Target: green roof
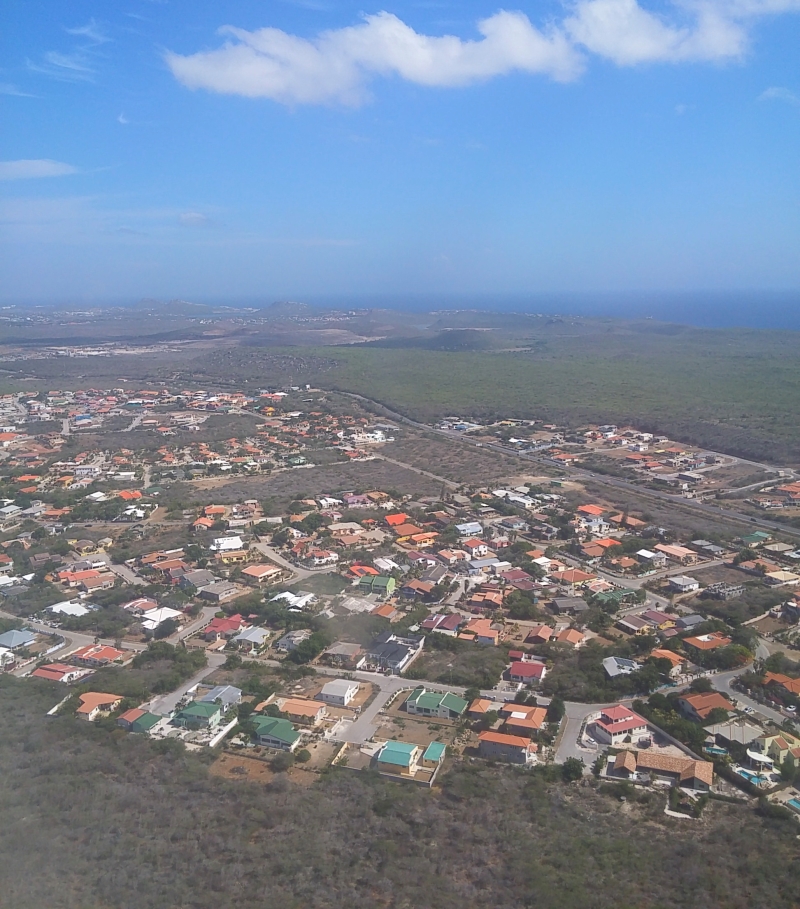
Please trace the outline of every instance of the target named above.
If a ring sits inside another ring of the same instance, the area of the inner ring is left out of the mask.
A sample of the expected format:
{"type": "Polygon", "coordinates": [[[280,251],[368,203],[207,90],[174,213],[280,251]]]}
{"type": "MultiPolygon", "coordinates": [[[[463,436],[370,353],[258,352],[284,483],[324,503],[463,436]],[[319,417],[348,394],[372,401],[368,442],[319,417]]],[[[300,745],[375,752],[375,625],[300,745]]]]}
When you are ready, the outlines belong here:
{"type": "Polygon", "coordinates": [[[406,704],[411,703],[421,709],[432,711],[442,706],[459,715],[466,710],[468,705],[467,701],[449,692],[443,692],[427,691],[423,686],[414,690],[407,699],[406,704]]]}
{"type": "Polygon", "coordinates": [[[446,745],[440,742],[431,742],[423,754],[423,760],[437,762],[441,761],[445,753],[446,745]]]}
{"type": "Polygon", "coordinates": [[[137,719],[131,724],[130,729],[133,732],[147,732],[163,719],[162,717],[148,712],[145,712],[142,716],[137,719]]]}
{"type": "Polygon", "coordinates": [[[406,767],[410,766],[412,756],[419,747],[415,744],[395,741],[388,741],[381,750],[377,759],[379,763],[383,763],[406,767]]]}
{"type": "Polygon", "coordinates": [[[767,541],[771,538],[770,534],[760,531],[756,531],[749,535],[742,537],[742,541],[746,543],[759,543],[767,541]]]}
{"type": "Polygon", "coordinates": [[[283,718],[267,717],[258,717],[253,719],[255,730],[257,736],[268,736],[290,745],[294,744],[300,737],[300,733],[297,731],[289,720],[283,718]]]}
{"type": "Polygon", "coordinates": [[[177,718],[203,719],[209,719],[220,712],[220,707],[216,704],[210,703],[192,702],[177,715],[177,718]]]}

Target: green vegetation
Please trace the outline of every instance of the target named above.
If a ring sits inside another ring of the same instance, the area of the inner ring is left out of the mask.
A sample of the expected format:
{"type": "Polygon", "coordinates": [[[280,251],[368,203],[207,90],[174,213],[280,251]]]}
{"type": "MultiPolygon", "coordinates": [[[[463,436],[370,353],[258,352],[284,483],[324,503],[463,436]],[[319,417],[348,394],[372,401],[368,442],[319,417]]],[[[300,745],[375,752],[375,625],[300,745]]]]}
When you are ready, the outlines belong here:
{"type": "Polygon", "coordinates": [[[0,766],[0,855],[0,889],[6,909],[47,905],[57,909],[162,909],[167,906],[215,909],[222,904],[247,909],[302,906],[335,909],[376,902],[433,909],[512,909],[540,905],[560,909],[617,909],[621,906],[652,906],[661,909],[749,909],[754,906],[791,909],[800,890],[800,870],[796,861],[796,824],[767,804],[707,803],[701,823],[679,827],[663,814],[664,795],[633,791],[623,806],[620,786],[564,784],[559,767],[530,771],[496,765],[460,763],[441,777],[442,794],[345,770],[328,772],[312,787],[295,786],[282,772],[266,785],[209,775],[210,753],[191,753],[172,742],[155,743],[68,717],[46,718],[43,712],[59,699],[54,686],[4,677],[0,679],[0,766]]]}
{"type": "Polygon", "coordinates": [[[207,663],[206,654],[201,650],[189,651],[182,647],[175,647],[163,641],[152,643],[134,658],[131,668],[109,667],[98,670],[87,683],[76,689],[76,692],[93,691],[107,692],[142,701],[156,694],[164,694],[172,691],[203,668],[207,663]]]}
{"type": "Polygon", "coordinates": [[[424,650],[404,673],[408,679],[426,679],[444,684],[480,689],[491,688],[496,685],[508,663],[507,648],[482,645],[462,640],[438,633],[432,633],[427,636],[424,650]]]}

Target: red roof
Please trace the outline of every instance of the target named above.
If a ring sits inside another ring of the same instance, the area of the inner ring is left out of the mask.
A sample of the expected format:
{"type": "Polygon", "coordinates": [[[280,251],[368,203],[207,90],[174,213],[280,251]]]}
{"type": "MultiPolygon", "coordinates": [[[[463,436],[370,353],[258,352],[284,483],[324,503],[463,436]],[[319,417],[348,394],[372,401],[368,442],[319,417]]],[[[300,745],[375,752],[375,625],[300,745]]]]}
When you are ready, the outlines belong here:
{"type": "Polygon", "coordinates": [[[510,675],[514,677],[525,678],[541,678],[546,668],[544,664],[533,662],[512,662],[510,669],[510,675]]]}
{"type": "Polygon", "coordinates": [[[385,518],[386,523],[391,527],[402,525],[410,520],[409,516],[404,513],[394,513],[396,514],[387,515],[385,518]]]}

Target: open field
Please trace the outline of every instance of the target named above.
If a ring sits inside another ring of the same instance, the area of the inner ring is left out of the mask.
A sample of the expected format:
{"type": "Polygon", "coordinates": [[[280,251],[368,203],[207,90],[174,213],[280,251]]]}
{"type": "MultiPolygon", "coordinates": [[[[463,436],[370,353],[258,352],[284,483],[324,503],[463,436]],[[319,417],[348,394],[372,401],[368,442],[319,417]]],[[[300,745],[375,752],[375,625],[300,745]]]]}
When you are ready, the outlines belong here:
{"type": "Polygon", "coordinates": [[[194,505],[206,504],[210,497],[219,504],[227,504],[249,498],[265,499],[270,497],[287,503],[298,497],[311,497],[346,490],[394,489],[412,495],[437,495],[441,489],[440,483],[382,460],[355,463],[344,463],[318,467],[284,470],[267,477],[261,476],[237,478],[223,478],[180,484],[180,495],[187,504],[194,505]]]}

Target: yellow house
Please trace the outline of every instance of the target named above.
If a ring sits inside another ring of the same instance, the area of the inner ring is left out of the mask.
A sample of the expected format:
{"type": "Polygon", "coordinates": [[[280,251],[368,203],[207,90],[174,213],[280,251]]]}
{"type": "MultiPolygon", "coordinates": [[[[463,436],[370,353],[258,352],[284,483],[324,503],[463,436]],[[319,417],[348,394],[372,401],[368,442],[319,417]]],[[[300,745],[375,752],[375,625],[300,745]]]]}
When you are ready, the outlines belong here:
{"type": "Polygon", "coordinates": [[[800,737],[782,731],[778,733],[760,736],[756,741],[762,751],[774,760],[777,766],[788,758],[790,763],[796,766],[800,763],[800,737]]]}

